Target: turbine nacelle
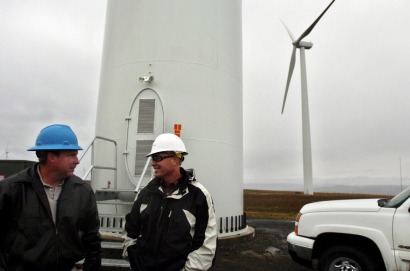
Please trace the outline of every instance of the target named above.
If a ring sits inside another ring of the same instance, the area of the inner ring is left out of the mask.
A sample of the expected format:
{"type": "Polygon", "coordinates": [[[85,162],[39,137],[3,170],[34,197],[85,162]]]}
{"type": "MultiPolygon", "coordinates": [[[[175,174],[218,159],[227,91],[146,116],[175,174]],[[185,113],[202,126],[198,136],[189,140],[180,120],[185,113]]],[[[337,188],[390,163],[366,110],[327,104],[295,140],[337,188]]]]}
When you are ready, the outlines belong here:
{"type": "Polygon", "coordinates": [[[297,48],[299,48],[297,49],[304,47],[302,48],[308,49],[312,48],[313,44],[312,42],[308,41],[300,41],[299,43],[293,42],[295,43],[291,43],[297,48]]]}

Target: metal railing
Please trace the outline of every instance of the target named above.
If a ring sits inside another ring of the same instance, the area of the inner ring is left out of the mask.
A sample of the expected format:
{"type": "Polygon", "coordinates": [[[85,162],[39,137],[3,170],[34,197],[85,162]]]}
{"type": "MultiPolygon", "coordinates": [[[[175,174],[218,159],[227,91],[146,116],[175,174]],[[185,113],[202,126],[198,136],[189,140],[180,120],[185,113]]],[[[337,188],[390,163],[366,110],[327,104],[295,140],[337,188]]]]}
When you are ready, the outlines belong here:
{"type": "Polygon", "coordinates": [[[91,151],[91,165],[82,178],[84,181],[92,171],[94,169],[100,169],[113,170],[114,172],[114,188],[117,188],[117,145],[116,141],[111,139],[99,136],[96,136],[84,151],[82,155],[79,160],[81,161],[85,156],[88,152],[90,149],[91,151]],[[114,152],[114,167],[94,165],[94,144],[97,139],[113,143],[115,151],[114,152]]]}
{"type": "Polygon", "coordinates": [[[124,215],[106,214],[101,214],[99,215],[100,219],[100,229],[101,231],[114,232],[118,232],[120,233],[124,231],[125,221],[125,217],[124,215]]]}

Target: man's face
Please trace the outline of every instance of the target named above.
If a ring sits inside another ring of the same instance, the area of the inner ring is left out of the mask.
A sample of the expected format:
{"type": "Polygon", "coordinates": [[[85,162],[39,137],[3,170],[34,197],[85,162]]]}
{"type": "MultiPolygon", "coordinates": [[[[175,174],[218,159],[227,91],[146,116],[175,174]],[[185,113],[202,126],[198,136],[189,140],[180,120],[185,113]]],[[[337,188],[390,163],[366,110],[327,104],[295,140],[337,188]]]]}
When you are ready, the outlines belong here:
{"type": "Polygon", "coordinates": [[[167,177],[169,177],[176,173],[174,172],[179,172],[179,168],[177,159],[178,159],[173,152],[163,152],[156,154],[152,155],[152,159],[151,164],[154,170],[154,176],[157,177],[167,180],[167,177]]]}
{"type": "Polygon", "coordinates": [[[50,158],[55,170],[59,172],[60,173],[62,178],[70,176],[72,176],[76,167],[79,163],[78,156],[77,158],[78,152],[77,150],[69,150],[67,151],[60,151],[58,155],[51,154],[50,158]]]}

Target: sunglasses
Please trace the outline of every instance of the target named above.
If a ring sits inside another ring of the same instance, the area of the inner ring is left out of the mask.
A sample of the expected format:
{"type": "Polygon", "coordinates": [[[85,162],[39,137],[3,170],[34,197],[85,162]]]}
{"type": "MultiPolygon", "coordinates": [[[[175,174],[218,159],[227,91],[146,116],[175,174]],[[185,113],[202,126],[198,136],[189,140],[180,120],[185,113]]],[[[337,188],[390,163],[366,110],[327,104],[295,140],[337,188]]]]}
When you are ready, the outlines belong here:
{"type": "Polygon", "coordinates": [[[157,163],[160,162],[165,159],[168,158],[176,157],[175,155],[163,156],[162,156],[156,155],[158,156],[153,156],[151,157],[153,161],[157,163]]]}

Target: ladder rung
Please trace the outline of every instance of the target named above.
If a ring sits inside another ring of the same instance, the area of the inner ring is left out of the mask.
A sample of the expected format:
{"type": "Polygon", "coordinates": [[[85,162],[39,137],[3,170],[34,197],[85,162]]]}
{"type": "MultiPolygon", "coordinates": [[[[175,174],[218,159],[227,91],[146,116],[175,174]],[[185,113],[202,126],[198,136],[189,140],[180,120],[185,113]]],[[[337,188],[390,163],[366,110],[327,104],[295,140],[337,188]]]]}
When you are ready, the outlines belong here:
{"type": "Polygon", "coordinates": [[[129,189],[123,189],[107,188],[103,188],[101,189],[97,189],[96,192],[131,192],[135,193],[135,190],[129,189]]]}
{"type": "Polygon", "coordinates": [[[111,232],[120,233],[124,231],[124,229],[120,228],[106,227],[102,227],[101,225],[100,230],[100,231],[107,232],[111,232]]]}
{"type": "MultiPolygon", "coordinates": [[[[101,261],[101,266],[110,267],[123,267],[130,268],[130,262],[122,259],[112,259],[102,258],[101,261]]],[[[84,259],[82,260],[75,263],[80,265],[84,263],[84,259]]]]}
{"type": "Polygon", "coordinates": [[[115,199],[113,200],[109,200],[97,201],[97,204],[101,204],[116,205],[133,205],[133,202],[128,202],[120,201],[115,199]]]}
{"type": "Polygon", "coordinates": [[[123,243],[121,242],[112,242],[105,241],[101,242],[101,244],[102,248],[107,249],[123,249],[123,243]]]}
{"type": "Polygon", "coordinates": [[[130,268],[130,262],[122,259],[112,259],[102,258],[101,260],[101,264],[102,266],[115,267],[125,267],[130,268]]]}

